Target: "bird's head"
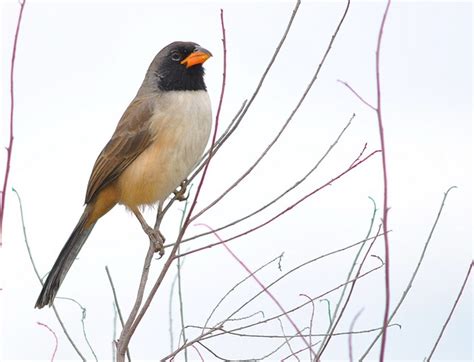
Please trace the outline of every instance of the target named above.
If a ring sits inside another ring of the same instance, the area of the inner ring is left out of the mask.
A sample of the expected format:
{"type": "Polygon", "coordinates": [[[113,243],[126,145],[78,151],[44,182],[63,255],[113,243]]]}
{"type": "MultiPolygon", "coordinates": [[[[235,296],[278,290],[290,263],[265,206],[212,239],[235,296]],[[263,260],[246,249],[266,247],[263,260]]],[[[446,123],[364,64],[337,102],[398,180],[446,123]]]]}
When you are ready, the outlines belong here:
{"type": "Polygon", "coordinates": [[[211,52],[192,42],[185,42],[177,41],[168,45],[159,52],[151,64],[146,77],[151,77],[150,81],[161,90],[165,91],[180,90],[207,90],[203,79],[204,73],[203,63],[212,56],[211,52]]]}

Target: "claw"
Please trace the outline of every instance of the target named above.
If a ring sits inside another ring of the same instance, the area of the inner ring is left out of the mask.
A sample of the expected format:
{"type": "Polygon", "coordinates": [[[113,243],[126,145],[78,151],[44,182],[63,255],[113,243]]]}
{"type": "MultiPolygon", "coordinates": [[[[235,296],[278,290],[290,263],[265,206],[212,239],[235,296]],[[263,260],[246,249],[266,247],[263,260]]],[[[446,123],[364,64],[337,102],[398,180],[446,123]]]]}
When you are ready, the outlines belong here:
{"type": "Polygon", "coordinates": [[[165,239],[163,235],[159,230],[155,230],[150,227],[146,227],[145,231],[149,238],[154,248],[154,253],[158,252],[160,256],[160,259],[164,254],[164,243],[165,239]]]}
{"type": "Polygon", "coordinates": [[[173,191],[173,192],[175,196],[178,201],[184,201],[188,199],[189,195],[185,196],[186,191],[187,187],[187,180],[184,180],[180,185],[180,189],[178,190],[173,191]]]}

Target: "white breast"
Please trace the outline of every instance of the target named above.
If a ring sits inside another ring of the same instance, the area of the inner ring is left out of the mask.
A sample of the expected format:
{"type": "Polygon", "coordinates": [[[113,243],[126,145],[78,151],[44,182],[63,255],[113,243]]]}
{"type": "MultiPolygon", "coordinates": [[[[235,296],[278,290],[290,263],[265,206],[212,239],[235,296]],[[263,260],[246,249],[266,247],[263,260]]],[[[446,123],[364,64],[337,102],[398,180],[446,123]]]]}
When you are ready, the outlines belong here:
{"type": "Polygon", "coordinates": [[[153,114],[150,120],[150,132],[153,136],[153,142],[125,171],[128,184],[127,191],[121,195],[122,203],[130,206],[135,205],[152,204],[166,199],[192,171],[201,157],[208,142],[212,123],[212,117],[210,101],[207,91],[172,91],[164,92],[156,99],[153,114]]]}

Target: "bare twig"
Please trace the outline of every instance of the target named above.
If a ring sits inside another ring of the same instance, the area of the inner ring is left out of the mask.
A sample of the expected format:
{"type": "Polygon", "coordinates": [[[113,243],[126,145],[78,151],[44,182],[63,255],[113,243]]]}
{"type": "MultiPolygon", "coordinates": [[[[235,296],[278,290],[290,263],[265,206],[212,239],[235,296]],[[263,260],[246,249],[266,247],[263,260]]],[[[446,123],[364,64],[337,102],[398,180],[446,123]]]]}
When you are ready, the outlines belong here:
{"type": "MultiPolygon", "coordinates": [[[[338,319],[336,320],[342,301],[345,295],[346,290],[348,286],[345,286],[342,291],[333,313],[330,317],[330,323],[326,332],[329,337],[325,337],[318,352],[320,358],[322,351],[326,348],[329,341],[331,333],[335,331],[335,326],[341,318],[342,314],[340,314],[338,319]]],[[[368,230],[366,234],[365,239],[369,238],[373,227],[377,210],[376,204],[374,200],[370,197],[368,198],[372,201],[373,207],[372,215],[371,217],[368,230]]],[[[362,243],[358,251],[357,252],[350,269],[347,275],[347,280],[350,279],[364,247],[366,243],[362,243]]],[[[364,258],[364,262],[368,253],[376,238],[374,238],[371,245],[368,250],[364,258]]],[[[380,227],[376,234],[379,235],[380,227]]],[[[348,304],[349,298],[346,301],[346,305],[348,304]]],[[[360,273],[360,267],[359,270],[360,273]]]]}
{"type": "MultiPolygon", "coordinates": [[[[300,294],[300,296],[302,296],[306,298],[311,301],[312,307],[311,315],[310,319],[309,328],[309,344],[312,345],[312,330],[314,317],[315,309],[315,305],[313,300],[306,294],[300,294]]],[[[313,354],[311,349],[309,350],[310,354],[310,360],[313,360],[313,354]]]]}
{"type": "MultiPolygon", "coordinates": [[[[289,337],[287,335],[265,334],[261,334],[243,333],[235,332],[221,328],[220,330],[226,334],[233,335],[240,337],[256,338],[275,339],[285,339],[289,337]]],[[[355,331],[337,332],[333,333],[332,336],[346,336],[350,334],[355,334],[353,335],[362,334],[366,334],[379,331],[383,328],[381,327],[355,331]]],[[[308,337],[324,337],[328,335],[324,333],[313,333],[311,334],[307,333],[303,333],[303,336],[308,337]]],[[[397,327],[401,329],[401,325],[394,323],[389,325],[389,328],[393,327],[397,327]]],[[[202,326],[196,326],[190,325],[186,328],[191,328],[202,329],[202,326]]],[[[307,326],[302,331],[309,329],[307,326]]],[[[311,301],[314,301],[314,298],[311,298],[311,301]]],[[[211,329],[210,327],[206,329],[211,329]]],[[[293,335],[296,337],[297,335],[293,335]]]]}
{"type": "Polygon", "coordinates": [[[207,332],[188,342],[186,342],[180,347],[165,357],[161,358],[160,360],[164,361],[166,360],[170,360],[176,356],[178,354],[184,349],[191,346],[196,343],[200,342],[205,337],[210,335],[214,332],[219,330],[223,327],[220,325],[215,328],[210,328],[207,332]]]}
{"type": "MultiPolygon", "coordinates": [[[[339,134],[336,139],[329,147],[323,155],[313,167],[301,178],[284,191],[256,210],[242,217],[227,224],[216,229],[215,231],[220,231],[237,224],[250,218],[263,211],[278,201],[290,192],[296,188],[302,183],[316,170],[329,154],[332,150],[338,143],[341,138],[352,122],[355,117],[354,113],[350,118],[348,122],[339,134]]],[[[211,234],[211,231],[207,231],[190,237],[185,239],[183,239],[182,243],[207,235],[211,234]]],[[[172,246],[173,245],[168,245],[164,248],[172,246]]]]}
{"type": "Polygon", "coordinates": [[[17,46],[21,22],[26,0],[19,1],[20,9],[15,32],[12,52],[10,74],[10,106],[9,139],[9,143],[6,148],[7,154],[6,166],[1,194],[0,215],[0,248],[3,244],[3,220],[5,207],[6,191],[10,170],[14,136],[14,100],[15,102],[14,93],[14,72],[17,46]]]}
{"type": "MultiPolygon", "coordinates": [[[[358,277],[354,278],[347,282],[342,283],[335,287],[315,297],[311,298],[311,300],[315,300],[323,297],[343,287],[344,285],[352,283],[354,280],[363,278],[368,275],[378,270],[384,266],[383,262],[384,261],[380,260],[381,264],[378,266],[371,269],[366,272],[359,275],[358,277]]],[[[240,326],[230,330],[231,331],[224,331],[220,333],[213,336],[212,337],[216,337],[226,333],[239,331],[245,329],[249,328],[266,323],[267,323],[276,319],[283,316],[285,314],[281,313],[274,316],[268,318],[262,321],[255,322],[244,326],[240,326]]],[[[312,301],[307,301],[293,308],[285,311],[288,315],[308,305],[312,301]]],[[[206,337],[202,340],[210,338],[210,337],[206,337]]]]}
{"type": "Polygon", "coordinates": [[[205,246],[177,255],[176,257],[181,257],[216,246],[241,237],[257,230],[269,224],[277,219],[307,199],[323,189],[331,185],[340,178],[366,161],[376,154],[380,152],[379,150],[374,151],[364,158],[357,162],[352,164],[347,169],[324,184],[311,192],[302,197],[294,203],[289,206],[277,214],[266,221],[254,227],[229,238],[215,243],[209,244],[205,246]]]}
{"type": "MultiPolygon", "coordinates": [[[[108,267],[109,266],[105,266],[106,273],[112,290],[114,302],[115,310],[117,311],[122,328],[123,330],[124,326],[124,321],[120,306],[116,292],[116,290],[112,279],[110,271],[108,267]]],[[[131,360],[129,348],[127,348],[126,354],[129,362],[131,360]]]]}
{"type": "Polygon", "coordinates": [[[353,334],[352,331],[357,320],[363,311],[363,309],[361,309],[354,317],[350,325],[350,332],[348,337],[349,353],[349,358],[350,362],[354,361],[353,360],[352,338],[353,334]]]}
{"type": "Polygon", "coordinates": [[[391,0],[387,0],[387,4],[383,15],[379,31],[376,52],[376,77],[377,99],[377,115],[379,132],[382,155],[383,177],[384,190],[383,197],[383,221],[382,219],[384,235],[385,257],[385,307],[383,319],[383,325],[381,346],[379,360],[380,362],[384,361],[385,348],[386,344],[386,327],[389,323],[390,301],[390,264],[389,241],[387,232],[388,228],[388,213],[389,209],[388,200],[388,172],[386,158],[387,151],[385,143],[385,139],[382,114],[381,88],[380,65],[380,58],[383,30],[384,32],[385,23],[391,3],[391,0]]]}
{"type": "Polygon", "coordinates": [[[85,341],[94,357],[94,358],[97,362],[98,360],[97,356],[90,342],[86,332],[85,323],[87,312],[86,308],[81,305],[78,301],[72,298],[68,297],[57,297],[57,299],[59,299],[71,301],[77,305],[81,310],[81,314],[82,314],[81,318],[82,330],[85,341]]]}
{"type": "MultiPolygon", "coordinates": [[[[231,288],[219,301],[213,309],[210,314],[205,323],[203,329],[203,333],[205,329],[206,329],[208,325],[210,320],[214,314],[217,309],[230,294],[238,287],[247,280],[251,278],[251,275],[248,275],[231,288]]],[[[283,253],[278,256],[274,258],[257,269],[251,274],[255,274],[264,268],[277,260],[281,260],[282,256],[283,258],[284,253],[283,253]]],[[[231,319],[227,319],[225,320],[229,320],[231,319]]]]}
{"type": "Polygon", "coordinates": [[[55,344],[53,352],[51,358],[51,362],[53,362],[58,348],[58,339],[56,333],[46,324],[39,322],[37,322],[37,324],[47,329],[53,336],[55,340],[55,344]]]}
{"type": "Polygon", "coordinates": [[[464,280],[460,290],[447,318],[433,347],[426,361],[430,361],[441,339],[448,324],[461,297],[466,285],[470,275],[473,266],[473,262],[471,261],[464,280]]]}
{"type": "MultiPolygon", "coordinates": [[[[284,335],[286,345],[287,345],[290,352],[294,354],[293,348],[291,347],[290,338],[289,339],[284,329],[283,323],[282,322],[280,318],[276,319],[278,320],[282,333],[283,337],[284,335]]],[[[299,356],[298,358],[295,354],[295,358],[298,360],[296,361],[300,361],[299,356]]],[[[302,334],[302,331],[300,331],[300,334],[302,334]]],[[[297,336],[299,335],[297,334],[296,334],[297,336]]],[[[311,336],[310,338],[311,341],[311,336]]],[[[311,333],[309,334],[311,335],[311,333]]],[[[311,346],[311,343],[310,344],[311,346]]]]}
{"type": "Polygon", "coordinates": [[[360,101],[373,110],[376,111],[376,108],[373,106],[368,102],[357,92],[345,81],[340,80],[336,80],[348,88],[360,101]]]}
{"type": "Polygon", "coordinates": [[[202,362],[204,362],[204,359],[199,350],[195,345],[191,345],[191,346],[196,352],[199,356],[202,362]]]}
{"type": "MultiPolygon", "coordinates": [[[[339,315],[332,324],[330,331],[325,339],[321,348],[318,352],[316,359],[318,361],[320,360],[323,353],[325,349],[328,345],[336,328],[342,317],[346,309],[353,292],[356,283],[361,272],[363,266],[372,247],[376,241],[378,236],[380,232],[381,227],[380,225],[377,231],[376,236],[372,241],[367,250],[363,258],[355,275],[354,281],[352,283],[348,295],[339,315]]],[[[381,261],[382,265],[383,263],[382,259],[381,261]]]]}
{"type": "Polygon", "coordinates": [[[223,361],[229,361],[228,359],[224,358],[223,358],[219,356],[212,350],[205,345],[201,342],[198,341],[197,343],[207,350],[210,353],[216,358],[223,361]]]}
{"type": "MultiPolygon", "coordinates": [[[[424,259],[427,250],[444,208],[445,202],[447,198],[449,193],[453,189],[457,186],[452,186],[445,192],[439,209],[437,215],[430,231],[419,259],[416,267],[398,303],[395,308],[392,312],[388,321],[390,323],[401,306],[409,292],[418,273],[420,267],[424,259]]],[[[380,337],[382,333],[379,333],[366,350],[359,360],[361,361],[366,358],[368,354],[377,341],[380,337]]]]}
{"type": "MultiPolygon", "coordinates": [[[[259,285],[263,292],[265,292],[281,311],[285,317],[286,317],[297,333],[301,338],[308,348],[311,349],[310,343],[302,336],[299,328],[290,316],[287,314],[285,309],[280,302],[268,289],[260,280],[238,256],[224,243],[222,244],[231,255],[245,270],[255,281],[259,285]]],[[[215,237],[221,241],[223,241],[218,234],[214,232],[215,237]]],[[[205,224],[200,224],[202,225],[212,230],[209,226],[205,224]]]]}
{"type": "MultiPolygon", "coordinates": [[[[20,209],[20,214],[23,232],[24,238],[25,243],[30,261],[36,276],[42,287],[43,281],[36,266],[29,244],[27,235],[22,205],[21,199],[19,193],[12,187],[12,191],[16,194],[18,201],[20,209]]],[[[83,355],[78,348],[72,339],[63,322],[54,304],[52,306],[55,315],[66,337],[82,361],[87,361],[83,355]]]]}
{"type": "MultiPolygon", "coordinates": [[[[274,145],[279,139],[303,103],[307,95],[315,82],[330,51],[349,9],[350,4],[350,0],[348,0],[343,14],[330,41],[321,61],[308,85],[294,108],[287,119],[274,138],[257,159],[236,181],[219,196],[195,215],[193,217],[190,221],[193,221],[220,201],[232,190],[246,178],[255,168],[267,154],[274,145]]],[[[278,46],[281,47],[293,20],[300,3],[300,0],[298,0],[286,32],[282,41],[278,46]]],[[[247,106],[247,110],[254,98],[252,96],[247,106]]],[[[241,117],[245,116],[245,109],[244,111],[241,117]]],[[[276,51],[280,51],[278,47],[276,51]]]]}
{"type": "MultiPolygon", "coordinates": [[[[282,336],[285,340],[284,342],[280,344],[277,348],[271,351],[264,356],[261,357],[255,360],[258,361],[265,360],[277,352],[284,346],[287,344],[287,341],[291,341],[294,338],[299,336],[296,333],[295,335],[289,336],[282,336]]],[[[302,332],[308,328],[305,327],[302,331],[302,332]]],[[[233,334],[232,332],[231,334],[233,334]]]]}
{"type": "Polygon", "coordinates": [[[319,302],[326,302],[327,306],[327,311],[328,315],[329,323],[332,324],[333,318],[332,319],[331,306],[331,302],[326,298],[322,298],[324,299],[320,299],[319,302]]]}
{"type": "Polygon", "coordinates": [[[299,350],[285,357],[281,360],[282,362],[285,361],[291,357],[293,357],[297,358],[297,354],[298,354],[305,351],[309,348],[312,347],[310,348],[317,346],[317,345],[322,342],[320,340],[309,347],[306,347],[299,350]]]}
{"type": "Polygon", "coordinates": [[[145,258],[145,259],[142,273],[136,299],[133,307],[130,313],[126,323],[121,332],[117,346],[117,357],[118,361],[123,362],[125,353],[128,348],[128,343],[134,331],[132,328],[142,302],[147,281],[149,273],[150,265],[154,254],[155,248],[151,241],[145,258]]]}

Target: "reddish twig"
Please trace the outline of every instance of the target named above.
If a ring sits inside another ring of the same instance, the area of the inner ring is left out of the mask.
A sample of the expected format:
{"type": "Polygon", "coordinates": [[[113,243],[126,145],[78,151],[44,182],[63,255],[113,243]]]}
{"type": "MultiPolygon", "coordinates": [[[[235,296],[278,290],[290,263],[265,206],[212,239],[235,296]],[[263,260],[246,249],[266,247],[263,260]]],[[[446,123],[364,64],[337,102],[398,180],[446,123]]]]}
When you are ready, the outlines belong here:
{"type": "Polygon", "coordinates": [[[389,209],[388,202],[388,175],[386,157],[385,137],[384,133],[382,112],[381,91],[380,62],[380,57],[382,38],[386,20],[391,3],[391,0],[387,0],[387,2],[379,29],[376,50],[376,63],[375,61],[376,79],[377,107],[373,106],[357,93],[347,82],[341,81],[360,101],[376,112],[377,116],[380,142],[382,155],[383,183],[383,211],[382,222],[384,234],[385,264],[385,299],[384,316],[383,318],[385,327],[382,331],[382,337],[379,361],[382,362],[384,359],[386,340],[386,326],[388,325],[390,305],[390,264],[389,241],[387,232],[388,228],[388,213],[389,209]]]}
{"type": "Polygon", "coordinates": [[[55,345],[52,356],[51,357],[51,362],[53,362],[58,348],[58,339],[56,333],[47,325],[43,323],[39,322],[37,322],[37,324],[43,327],[44,327],[54,336],[55,340],[55,345]]]}
{"type": "Polygon", "coordinates": [[[370,108],[375,111],[377,111],[377,109],[363,98],[360,94],[353,89],[346,81],[338,80],[336,80],[348,88],[360,101],[370,108]]]}
{"type": "Polygon", "coordinates": [[[383,15],[379,31],[376,52],[376,76],[377,98],[377,115],[381,148],[382,154],[383,177],[384,185],[383,208],[383,228],[384,236],[385,258],[385,309],[383,319],[383,325],[381,347],[379,361],[382,362],[384,359],[386,340],[386,330],[388,323],[390,307],[390,261],[388,227],[388,213],[389,209],[388,202],[388,173],[387,169],[385,140],[382,115],[381,89],[380,66],[380,55],[382,39],[385,23],[391,3],[391,0],[387,0],[387,4],[383,15]]]}
{"type": "Polygon", "coordinates": [[[432,349],[430,354],[426,360],[430,361],[440,341],[449,322],[450,321],[456,307],[462,295],[470,275],[473,266],[473,262],[471,261],[466,275],[460,290],[452,308],[448,316],[435,343],[435,344],[432,349]]]}
{"type": "MultiPolygon", "coordinates": [[[[221,243],[231,255],[246,271],[255,281],[260,287],[270,298],[277,306],[288,320],[302,340],[303,340],[306,345],[308,349],[310,349],[313,354],[315,354],[311,347],[311,345],[302,334],[300,330],[296,324],[293,320],[287,313],[279,301],[268,289],[260,280],[240,258],[225,244],[227,243],[221,243]]],[[[198,224],[206,227],[212,231],[212,228],[206,224],[198,224]]],[[[222,241],[219,235],[215,232],[213,232],[216,238],[222,241]]]]}
{"type": "Polygon", "coordinates": [[[367,156],[359,161],[350,165],[347,169],[321,186],[309,193],[304,196],[277,214],[266,221],[254,227],[234,236],[219,242],[214,243],[186,252],[180,254],[175,257],[181,257],[216,246],[241,237],[257,230],[269,224],[280,217],[313,195],[325,188],[331,185],[335,181],[339,179],[346,174],[358,166],[366,161],[381,150],[376,150],[371,153],[367,156]]]}
{"type": "Polygon", "coordinates": [[[10,118],[9,125],[10,129],[9,136],[9,144],[6,148],[7,153],[7,157],[6,166],[3,185],[1,193],[0,216],[0,248],[3,244],[2,240],[3,230],[3,221],[5,206],[6,191],[10,170],[14,136],[14,73],[16,54],[18,40],[22,17],[25,4],[27,0],[22,0],[24,1],[19,1],[20,7],[14,38],[14,40],[11,60],[10,79],[10,118]]]}

